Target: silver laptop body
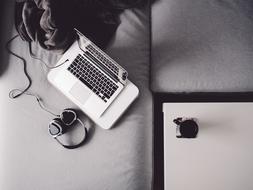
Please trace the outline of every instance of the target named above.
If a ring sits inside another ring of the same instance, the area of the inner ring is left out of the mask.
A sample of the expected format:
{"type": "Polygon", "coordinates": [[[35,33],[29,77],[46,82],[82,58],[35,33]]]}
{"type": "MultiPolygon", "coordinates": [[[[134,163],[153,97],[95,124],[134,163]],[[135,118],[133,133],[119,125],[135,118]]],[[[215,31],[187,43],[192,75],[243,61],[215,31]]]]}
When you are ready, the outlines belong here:
{"type": "Polygon", "coordinates": [[[63,55],[57,63],[57,68],[51,70],[48,75],[48,81],[71,100],[96,123],[103,128],[107,129],[112,127],[112,126],[127,108],[134,100],[138,96],[139,92],[138,88],[133,83],[128,80],[128,72],[123,68],[87,38],[79,32],[77,31],[80,40],[75,41],[72,45],[63,55]]]}

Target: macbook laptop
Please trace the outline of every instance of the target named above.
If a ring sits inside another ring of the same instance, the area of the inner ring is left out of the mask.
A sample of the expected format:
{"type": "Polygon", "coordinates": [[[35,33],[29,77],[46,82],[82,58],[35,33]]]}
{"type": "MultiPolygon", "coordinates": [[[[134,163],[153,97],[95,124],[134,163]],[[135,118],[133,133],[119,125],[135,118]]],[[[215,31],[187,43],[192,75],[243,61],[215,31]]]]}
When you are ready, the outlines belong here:
{"type": "Polygon", "coordinates": [[[81,33],[77,29],[76,31],[79,37],[63,55],[56,65],[57,67],[48,73],[48,81],[72,101],[99,126],[105,129],[110,129],[129,106],[137,97],[139,93],[138,88],[129,80],[127,71],[117,63],[81,33]]]}

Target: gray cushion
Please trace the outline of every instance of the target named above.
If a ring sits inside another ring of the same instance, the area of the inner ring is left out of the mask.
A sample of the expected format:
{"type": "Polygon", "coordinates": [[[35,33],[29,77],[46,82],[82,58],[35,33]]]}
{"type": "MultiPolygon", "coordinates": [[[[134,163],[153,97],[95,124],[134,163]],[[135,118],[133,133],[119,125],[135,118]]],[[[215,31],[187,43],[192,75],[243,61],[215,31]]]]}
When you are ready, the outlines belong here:
{"type": "Polygon", "coordinates": [[[199,1],[191,0],[160,0],[153,5],[152,12],[152,77],[151,82],[152,90],[159,92],[200,92],[249,91],[253,90],[253,14],[253,2],[250,0],[241,1],[235,0],[203,0],[199,1]]]}

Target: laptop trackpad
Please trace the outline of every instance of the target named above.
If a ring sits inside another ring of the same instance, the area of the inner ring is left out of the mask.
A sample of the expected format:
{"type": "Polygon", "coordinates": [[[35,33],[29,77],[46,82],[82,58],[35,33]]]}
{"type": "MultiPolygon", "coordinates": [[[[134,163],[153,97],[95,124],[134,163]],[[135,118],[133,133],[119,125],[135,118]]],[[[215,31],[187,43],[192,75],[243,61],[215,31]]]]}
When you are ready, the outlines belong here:
{"type": "Polygon", "coordinates": [[[82,104],[86,104],[85,103],[91,95],[91,92],[83,86],[80,82],[76,82],[70,90],[69,93],[77,100],[82,104]]]}

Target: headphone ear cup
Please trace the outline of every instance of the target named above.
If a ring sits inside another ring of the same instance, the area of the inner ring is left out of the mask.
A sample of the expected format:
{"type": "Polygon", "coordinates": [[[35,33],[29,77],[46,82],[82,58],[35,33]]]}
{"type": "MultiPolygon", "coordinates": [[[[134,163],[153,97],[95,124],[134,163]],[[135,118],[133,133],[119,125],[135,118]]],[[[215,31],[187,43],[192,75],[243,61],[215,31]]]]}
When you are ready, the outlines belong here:
{"type": "Polygon", "coordinates": [[[54,118],[49,124],[49,129],[48,127],[49,133],[50,135],[54,137],[60,136],[61,135],[65,133],[67,129],[67,126],[63,124],[63,123],[60,118],[54,118]]]}
{"type": "Polygon", "coordinates": [[[62,121],[65,125],[69,125],[68,126],[73,124],[77,119],[77,112],[76,114],[75,110],[67,108],[68,109],[64,109],[63,111],[60,115],[60,117],[62,121]]]}
{"type": "Polygon", "coordinates": [[[62,111],[64,112],[65,111],[70,111],[68,112],[72,111],[70,112],[75,112],[75,110],[71,108],[66,108],[62,111]]]}
{"type": "Polygon", "coordinates": [[[74,109],[70,108],[66,108],[62,111],[64,112],[65,111],[71,111],[76,113],[74,109]]]}

